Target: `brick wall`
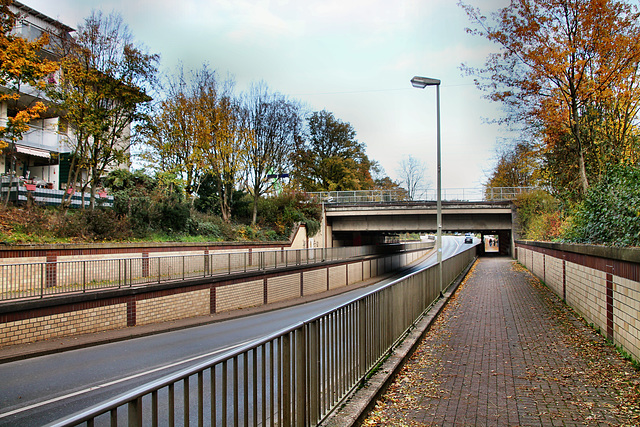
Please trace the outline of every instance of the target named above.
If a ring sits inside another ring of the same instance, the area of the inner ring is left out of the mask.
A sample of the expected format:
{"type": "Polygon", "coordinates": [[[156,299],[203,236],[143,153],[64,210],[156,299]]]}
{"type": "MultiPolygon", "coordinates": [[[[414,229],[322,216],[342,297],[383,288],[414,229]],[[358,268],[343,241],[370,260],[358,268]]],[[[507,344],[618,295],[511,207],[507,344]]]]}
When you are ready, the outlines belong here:
{"type": "Polygon", "coordinates": [[[185,318],[206,315],[210,314],[210,289],[203,289],[196,291],[145,299],[136,301],[136,325],[141,325],[168,321],[185,318]]]}
{"type": "Polygon", "coordinates": [[[338,266],[329,268],[329,289],[334,289],[343,286],[346,281],[347,269],[345,265],[338,266]]]}
{"type": "Polygon", "coordinates": [[[215,312],[221,312],[252,307],[261,305],[264,301],[264,279],[252,280],[245,282],[231,284],[215,288],[216,296],[216,301],[215,312]]]}
{"type": "Polygon", "coordinates": [[[640,250],[559,244],[528,242],[517,242],[517,259],[576,311],[589,323],[600,329],[603,335],[630,353],[636,360],[640,360],[640,250]]]}
{"type": "Polygon", "coordinates": [[[303,272],[303,289],[304,295],[311,295],[315,294],[320,293],[328,289],[327,282],[327,277],[326,270],[325,269],[321,270],[318,270],[303,272]]]}
{"type": "Polygon", "coordinates": [[[0,346],[26,343],[58,337],[98,332],[113,329],[123,328],[127,326],[127,304],[114,304],[105,306],[60,313],[49,314],[5,322],[0,325],[0,346]]]}

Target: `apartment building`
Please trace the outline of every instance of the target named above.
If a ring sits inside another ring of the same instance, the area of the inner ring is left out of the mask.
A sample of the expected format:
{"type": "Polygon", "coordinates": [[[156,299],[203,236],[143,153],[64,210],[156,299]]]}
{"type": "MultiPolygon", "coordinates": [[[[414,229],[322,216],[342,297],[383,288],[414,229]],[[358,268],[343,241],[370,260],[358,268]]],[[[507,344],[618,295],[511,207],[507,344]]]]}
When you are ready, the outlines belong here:
{"type": "MultiPolygon", "coordinates": [[[[70,156],[72,151],[74,136],[59,108],[51,103],[43,92],[28,85],[20,88],[20,98],[17,107],[0,102],[0,123],[6,122],[8,116],[15,113],[11,108],[19,109],[36,101],[44,101],[49,107],[46,113],[39,119],[30,122],[30,128],[16,144],[15,149],[16,163],[14,175],[20,177],[20,182],[30,189],[36,187],[54,190],[65,190],[69,175],[70,156]]],[[[64,23],[43,14],[15,0],[10,8],[17,17],[14,33],[30,41],[37,39],[44,33],[49,34],[49,44],[39,53],[51,60],[59,59],[60,46],[65,39],[71,39],[75,30],[64,23]]],[[[3,182],[8,182],[11,166],[11,154],[6,150],[0,156],[0,172],[3,176],[3,182]]],[[[60,76],[58,72],[48,76],[48,83],[55,85],[60,76]]],[[[128,163],[114,166],[128,168],[128,163]]]]}

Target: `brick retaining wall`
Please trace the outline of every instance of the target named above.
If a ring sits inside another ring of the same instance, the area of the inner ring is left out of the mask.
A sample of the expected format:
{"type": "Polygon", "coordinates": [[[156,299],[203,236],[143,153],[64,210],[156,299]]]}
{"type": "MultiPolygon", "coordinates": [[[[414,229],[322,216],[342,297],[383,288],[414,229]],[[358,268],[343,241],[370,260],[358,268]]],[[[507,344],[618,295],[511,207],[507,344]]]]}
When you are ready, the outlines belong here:
{"type": "Polygon", "coordinates": [[[583,245],[557,244],[542,242],[516,241],[517,260],[524,265],[567,303],[590,323],[601,330],[603,335],[630,353],[636,360],[640,360],[640,249],[613,248],[583,245]]]}

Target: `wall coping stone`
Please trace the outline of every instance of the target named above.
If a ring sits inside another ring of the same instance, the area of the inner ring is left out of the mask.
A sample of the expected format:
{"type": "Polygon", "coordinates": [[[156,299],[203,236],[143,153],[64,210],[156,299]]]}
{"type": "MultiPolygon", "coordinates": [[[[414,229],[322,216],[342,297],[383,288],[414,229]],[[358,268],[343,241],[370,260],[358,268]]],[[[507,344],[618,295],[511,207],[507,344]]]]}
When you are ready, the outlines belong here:
{"type": "Polygon", "coordinates": [[[583,255],[587,255],[614,260],[636,263],[640,263],[640,248],[634,247],[622,247],[599,245],[551,242],[522,240],[516,240],[516,244],[526,245],[574,253],[583,255]]]}

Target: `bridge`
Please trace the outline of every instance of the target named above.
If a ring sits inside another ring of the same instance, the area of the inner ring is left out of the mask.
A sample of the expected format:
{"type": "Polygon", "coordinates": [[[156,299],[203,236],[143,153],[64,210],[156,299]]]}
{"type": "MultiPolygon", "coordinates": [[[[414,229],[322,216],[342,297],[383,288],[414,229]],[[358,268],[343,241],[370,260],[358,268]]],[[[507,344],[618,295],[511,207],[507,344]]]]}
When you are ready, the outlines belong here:
{"type": "MultiPolygon", "coordinates": [[[[436,201],[378,201],[372,202],[331,202],[323,204],[323,235],[325,247],[356,246],[383,242],[387,236],[403,233],[434,233],[437,229],[436,219],[437,213],[436,201]]],[[[469,232],[482,235],[497,235],[500,243],[500,253],[504,255],[513,255],[514,225],[514,211],[512,202],[508,200],[497,200],[495,201],[443,201],[442,206],[442,229],[444,233],[462,233],[469,232]]]]}

